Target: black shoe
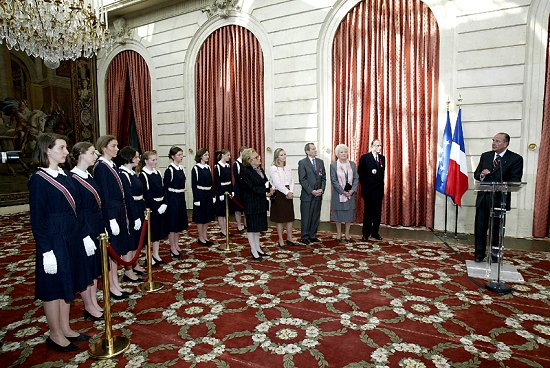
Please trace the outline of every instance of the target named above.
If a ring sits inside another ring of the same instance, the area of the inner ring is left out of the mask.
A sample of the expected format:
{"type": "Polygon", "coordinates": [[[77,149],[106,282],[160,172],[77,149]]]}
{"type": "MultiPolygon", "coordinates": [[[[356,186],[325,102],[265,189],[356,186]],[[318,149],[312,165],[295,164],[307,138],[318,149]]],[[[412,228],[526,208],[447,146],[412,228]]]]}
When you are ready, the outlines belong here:
{"type": "Polygon", "coordinates": [[[173,253],[174,252],[170,251],[171,257],[174,258],[179,259],[181,255],[181,253],[177,254],[173,253]]]}
{"type": "Polygon", "coordinates": [[[285,245],[283,244],[284,245],[278,244],[278,247],[281,249],[285,249],[285,245]]]}
{"type": "Polygon", "coordinates": [[[135,279],[135,280],[130,278],[130,277],[125,274],[124,273],[122,281],[124,282],[135,283],[141,283],[143,280],[139,278],[135,279]]]}
{"type": "Polygon", "coordinates": [[[211,246],[215,244],[215,243],[209,240],[208,239],[205,243],[206,246],[211,246]]]}
{"type": "Polygon", "coordinates": [[[258,262],[262,261],[262,257],[261,256],[255,257],[253,254],[251,255],[253,260],[255,261],[259,261],[258,262]]]}
{"type": "Polygon", "coordinates": [[[141,271],[134,269],[133,268],[134,273],[139,276],[143,276],[147,274],[147,272],[145,271],[141,271]]]}
{"type": "Polygon", "coordinates": [[[492,263],[498,263],[499,259],[498,256],[496,256],[492,255],[491,257],[492,263]]]}
{"type": "Polygon", "coordinates": [[[303,239],[302,237],[301,242],[302,243],[306,245],[308,245],[312,242],[308,239],[303,239]]]}
{"type": "Polygon", "coordinates": [[[71,352],[78,351],[80,350],[78,346],[77,346],[71,342],[66,346],[63,346],[59,345],[53,341],[50,337],[47,337],[46,342],[47,349],[48,348],[54,350],[58,352],[71,352]]]}
{"type": "Polygon", "coordinates": [[[372,239],[373,238],[380,241],[384,239],[378,234],[374,235],[372,235],[372,239]]]}
{"type": "Polygon", "coordinates": [[[311,238],[310,241],[312,243],[321,243],[323,242],[319,239],[315,237],[313,238],[311,238]]]}
{"type": "Polygon", "coordinates": [[[157,259],[153,254],[152,256],[152,260],[156,263],[154,264],[155,266],[160,265],[158,266],[163,265],[167,263],[165,262],[161,259],[157,259]]]}
{"type": "Polygon", "coordinates": [[[94,316],[86,310],[84,310],[84,318],[85,320],[98,321],[102,321],[104,317],[103,315],[99,317],[94,316]]]}
{"type": "Polygon", "coordinates": [[[197,238],[197,243],[200,245],[204,246],[208,246],[207,242],[203,242],[202,240],[198,239],[197,238]]]}
{"type": "Polygon", "coordinates": [[[89,335],[81,334],[77,335],[79,336],[73,337],[65,337],[71,342],[80,342],[89,341],[91,337],[89,335]]]}
{"type": "Polygon", "coordinates": [[[259,256],[262,257],[269,257],[269,254],[260,252],[258,252],[259,256]]]}
{"type": "Polygon", "coordinates": [[[123,292],[122,291],[121,295],[116,295],[111,292],[110,291],[110,295],[111,299],[118,300],[124,300],[129,298],[130,294],[123,292]]]}
{"type": "Polygon", "coordinates": [[[363,234],[362,238],[360,239],[363,241],[368,241],[368,237],[369,239],[370,234],[363,234]]]}
{"type": "Polygon", "coordinates": [[[288,240],[286,240],[286,244],[290,246],[298,246],[300,245],[292,241],[288,240]]]}
{"type": "Polygon", "coordinates": [[[475,256],[475,262],[478,263],[482,263],[484,261],[484,257],[482,256],[475,256]]]}

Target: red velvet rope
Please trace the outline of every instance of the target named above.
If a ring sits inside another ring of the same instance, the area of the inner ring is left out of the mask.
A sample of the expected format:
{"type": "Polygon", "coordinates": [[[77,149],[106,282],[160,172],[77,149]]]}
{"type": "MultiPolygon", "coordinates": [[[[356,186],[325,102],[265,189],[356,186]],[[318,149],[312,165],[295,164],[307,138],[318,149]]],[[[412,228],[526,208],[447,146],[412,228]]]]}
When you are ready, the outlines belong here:
{"type": "Polygon", "coordinates": [[[230,194],[228,194],[229,198],[239,207],[242,209],[244,209],[244,206],[236,199],[230,194]]]}
{"type": "Polygon", "coordinates": [[[125,266],[131,266],[135,264],[140,256],[144,241],[147,230],[148,220],[145,219],[143,224],[141,228],[140,240],[135,255],[131,261],[124,261],[114,250],[111,246],[107,247],[109,256],[116,261],[116,262],[125,266]]]}

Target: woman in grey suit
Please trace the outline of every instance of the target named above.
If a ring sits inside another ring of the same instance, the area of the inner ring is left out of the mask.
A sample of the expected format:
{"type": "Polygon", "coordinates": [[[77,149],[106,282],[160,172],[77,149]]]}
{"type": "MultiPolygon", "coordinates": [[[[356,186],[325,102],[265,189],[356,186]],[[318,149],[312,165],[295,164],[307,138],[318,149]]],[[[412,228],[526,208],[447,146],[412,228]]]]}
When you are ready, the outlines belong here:
{"type": "Polygon", "coordinates": [[[350,241],[349,229],[356,216],[356,194],[359,178],[355,162],[349,160],[349,150],[347,146],[343,144],[338,144],[335,149],[336,161],[330,164],[330,176],[332,187],[331,205],[332,215],[332,221],[336,222],[337,236],[338,241],[342,239],[342,233],[341,224],[345,223],[345,240],[350,241]]]}

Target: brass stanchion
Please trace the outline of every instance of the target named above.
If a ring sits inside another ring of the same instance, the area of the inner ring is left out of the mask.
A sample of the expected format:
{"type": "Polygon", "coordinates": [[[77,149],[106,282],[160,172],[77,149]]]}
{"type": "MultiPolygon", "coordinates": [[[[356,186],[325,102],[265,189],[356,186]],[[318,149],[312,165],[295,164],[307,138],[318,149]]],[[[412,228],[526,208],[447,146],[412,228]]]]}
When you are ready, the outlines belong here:
{"type": "Polygon", "coordinates": [[[108,244],[108,235],[104,233],[100,235],[102,247],[103,284],[104,308],[105,332],[105,338],[99,339],[90,346],[89,351],[90,356],[99,359],[107,359],[115,356],[125,351],[130,346],[130,339],[124,336],[112,336],[111,314],[110,305],[111,307],[110,296],[109,273],[107,250],[108,244]]]}
{"type": "Polygon", "coordinates": [[[139,285],[138,284],[138,289],[144,292],[150,292],[160,290],[165,286],[161,282],[153,281],[152,278],[152,259],[151,228],[150,217],[151,211],[148,207],[145,212],[145,218],[147,221],[148,226],[147,251],[147,264],[148,276],[147,281],[139,285]]]}
{"type": "Polygon", "coordinates": [[[225,220],[226,226],[226,251],[228,251],[230,250],[229,243],[229,193],[227,192],[224,193],[225,199],[225,204],[226,222],[225,220]]]}

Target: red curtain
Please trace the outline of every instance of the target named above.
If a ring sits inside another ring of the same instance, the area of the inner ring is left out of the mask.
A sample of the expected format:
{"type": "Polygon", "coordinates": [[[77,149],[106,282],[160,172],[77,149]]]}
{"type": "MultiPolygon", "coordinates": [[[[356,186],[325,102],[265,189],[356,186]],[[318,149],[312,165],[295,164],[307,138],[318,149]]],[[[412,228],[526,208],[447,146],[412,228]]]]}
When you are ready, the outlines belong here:
{"type": "MultiPolygon", "coordinates": [[[[533,237],[550,237],[550,146],[549,142],[550,138],[550,36],[547,42],[546,74],[545,83],[545,90],[544,97],[542,129],[538,159],[538,164],[536,180],[533,227],[533,237]]],[[[550,17],[549,19],[549,32],[550,30],[550,17]]]]}
{"type": "Polygon", "coordinates": [[[263,54],[259,43],[253,34],[245,28],[238,26],[226,26],[215,31],[205,41],[198,55],[196,62],[196,135],[197,149],[204,147],[208,148],[212,158],[215,151],[222,148],[228,148],[231,152],[233,158],[238,157],[238,151],[241,145],[256,149],[261,155],[264,150],[264,77],[263,54]]]}
{"type": "Polygon", "coordinates": [[[141,151],[152,150],[152,125],[151,102],[151,82],[148,67],[144,59],[135,51],[123,51],[114,57],[108,69],[106,81],[106,99],[107,133],[116,135],[120,148],[130,143],[130,128],[132,117],[134,121],[141,151]]]}
{"type": "MultiPolygon", "coordinates": [[[[435,17],[427,6],[420,0],[369,0],[361,2],[351,10],[341,23],[334,38],[333,55],[333,147],[342,142],[350,147],[351,159],[358,163],[360,155],[369,151],[370,141],[377,137],[381,139],[386,160],[386,183],[382,222],[390,225],[423,226],[433,227],[435,198],[434,185],[436,165],[437,143],[439,32],[435,17]]],[[[358,198],[357,218],[361,220],[363,211],[362,199],[358,198]]]]}

